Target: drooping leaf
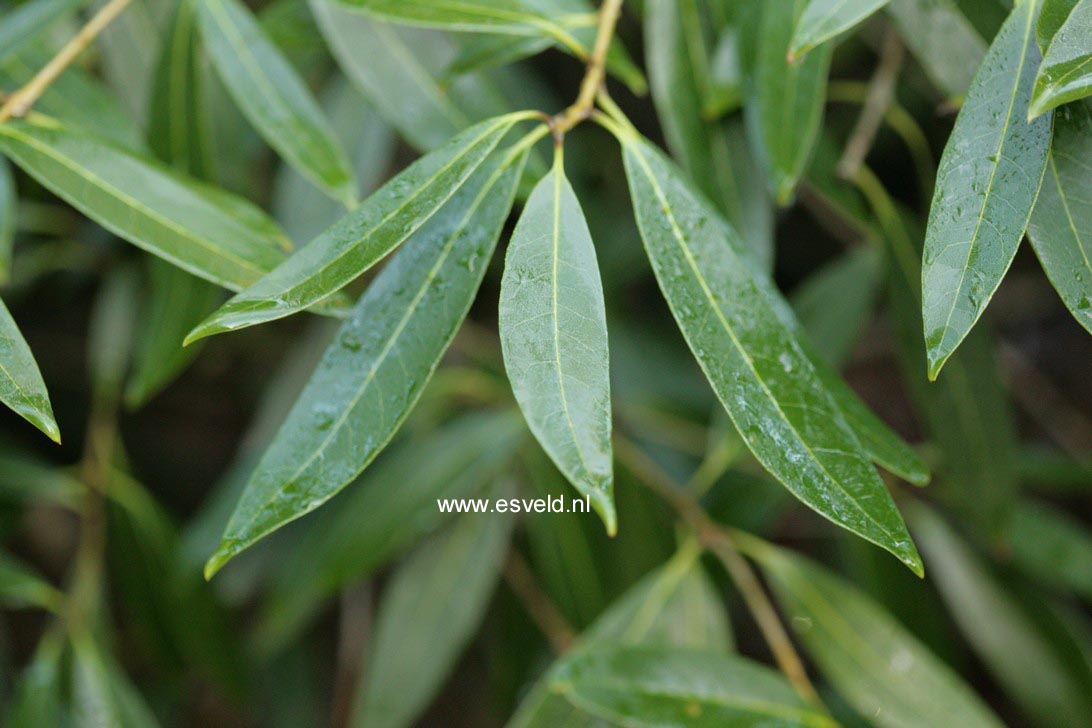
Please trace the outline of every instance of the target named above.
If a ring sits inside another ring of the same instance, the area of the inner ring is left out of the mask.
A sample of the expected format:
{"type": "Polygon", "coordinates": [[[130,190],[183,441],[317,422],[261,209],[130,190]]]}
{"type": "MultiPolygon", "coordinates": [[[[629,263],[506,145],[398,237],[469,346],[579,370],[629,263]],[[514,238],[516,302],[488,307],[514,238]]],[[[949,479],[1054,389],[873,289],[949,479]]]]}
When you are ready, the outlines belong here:
{"type": "Polygon", "coordinates": [[[992,43],[959,114],[941,160],[926,233],[922,275],[924,328],[929,380],[935,380],[942,366],[974,325],[1003,278],[1023,236],[1045,171],[1051,132],[1051,118],[1047,114],[1029,123],[1024,119],[1039,54],[1034,38],[1035,1],[1018,4],[992,43]]]}
{"type": "Polygon", "coordinates": [[[6,159],[0,157],[0,283],[6,282],[11,273],[11,261],[16,222],[17,202],[15,183],[11,168],[6,159]]]}
{"type": "Polygon", "coordinates": [[[553,675],[552,688],[578,707],[602,719],[630,726],[686,725],[691,726],[835,726],[835,722],[806,703],[781,676],[768,668],[739,657],[678,648],[601,646],[594,650],[583,651],[566,660],[553,675]]]}
{"type": "Polygon", "coordinates": [[[1092,198],[1092,171],[1087,163],[1092,156],[1092,103],[1085,101],[1071,104],[1055,112],[1054,133],[1044,179],[1028,228],[1028,238],[1046,273],[1068,309],[1082,326],[1092,333],[1092,211],[1086,202],[1092,198]]]}
{"type": "Polygon", "coordinates": [[[512,127],[529,116],[525,113],[515,113],[483,122],[456,136],[441,148],[420,159],[391,180],[351,212],[344,216],[264,278],[229,301],[190,333],[186,343],[214,334],[263,323],[297,313],[335,293],[380,260],[429,221],[458,192],[465,189],[468,178],[477,171],[512,127]]]}
{"type": "Polygon", "coordinates": [[[1042,53],[1046,53],[1051,41],[1057,32],[1065,22],[1074,8],[1078,4],[1078,0],[1042,0],[1036,31],[1037,42],[1042,53]]]}
{"type": "Polygon", "coordinates": [[[113,233],[201,278],[234,290],[246,287],[283,260],[283,234],[260,210],[229,194],[168,172],[151,161],[71,129],[49,118],[38,117],[0,125],[0,150],[51,191],[113,233]]]}
{"type": "Polygon", "coordinates": [[[754,539],[747,539],[747,552],[757,559],[771,584],[790,623],[825,677],[859,712],[880,726],[925,728],[943,724],[998,727],[1002,725],[952,669],[946,665],[881,606],[849,584],[812,561],[754,539]]]}
{"type": "Polygon", "coordinates": [[[439,510],[436,501],[473,497],[492,481],[511,458],[526,433],[515,411],[496,414],[477,414],[458,417],[429,436],[397,444],[375,464],[345,496],[337,509],[326,509],[316,514],[314,522],[276,574],[262,628],[262,636],[273,645],[281,645],[312,618],[319,604],[345,586],[374,572],[451,517],[439,510]],[[421,458],[422,451],[430,454],[426,461],[421,458]]]}
{"type": "Polygon", "coordinates": [[[1045,724],[1074,726],[1085,725],[1090,714],[1088,691],[1067,668],[1059,655],[982,562],[938,514],[916,503],[909,513],[914,530],[929,561],[931,572],[942,597],[963,633],[993,675],[1028,715],[1045,724]]]}
{"type": "Polygon", "coordinates": [[[40,430],[55,442],[60,442],[60,433],[54,417],[45,385],[31,351],[4,303],[0,299],[0,401],[40,430]]]}
{"type": "Polygon", "coordinates": [[[763,0],[754,68],[749,79],[748,99],[745,108],[749,137],[755,140],[759,157],[767,173],[772,194],[780,205],[788,205],[810,159],[822,119],[826,84],[831,55],[830,46],[821,48],[796,64],[787,60],[793,26],[803,11],[807,0],[763,0]]]}
{"type": "Polygon", "coordinates": [[[1028,111],[1028,119],[1034,118],[1060,105],[1092,95],[1092,0],[1081,0],[1072,10],[1063,24],[1054,35],[1038,69],[1028,111]]]}
{"type": "Polygon", "coordinates": [[[883,7],[890,0],[810,0],[796,23],[788,53],[795,58],[802,57],[811,50],[859,24],[883,7]]]}
{"type": "Polygon", "coordinates": [[[608,343],[604,299],[595,250],[580,204],[566,177],[559,148],[553,170],[537,184],[527,202],[509,244],[501,287],[499,329],[506,370],[517,401],[537,439],[564,475],[582,495],[588,496],[610,535],[617,529],[614,509],[608,343]]]}
{"type": "Polygon", "coordinates": [[[357,186],[349,160],[315,100],[290,64],[264,34],[249,10],[237,0],[198,0],[198,13],[202,35],[218,73],[248,119],[288,163],[335,198],[350,207],[355,204],[357,186]]]}
{"type": "Polygon", "coordinates": [[[80,7],[87,0],[32,0],[10,9],[5,9],[4,16],[0,23],[0,60],[5,60],[18,51],[22,45],[33,41],[43,30],[80,7]]]}
{"type": "MultiPolygon", "coordinates": [[[[463,514],[444,531],[415,549],[390,578],[377,611],[375,635],[355,698],[357,704],[350,725],[372,728],[400,728],[412,724],[433,698],[481,622],[500,575],[512,526],[512,517],[494,514],[463,514]]],[[[504,491],[492,490],[493,495],[501,495],[504,491]]]]}
{"type": "Polygon", "coordinates": [[[899,31],[900,36],[936,87],[951,99],[963,99],[986,52],[987,43],[959,9],[956,0],[891,0],[887,10],[899,31]]]}
{"type": "Polygon", "coordinates": [[[758,275],[740,252],[742,243],[690,189],[677,171],[652,146],[627,132],[620,135],[638,225],[660,286],[686,339],[742,437],[760,462],[802,501],[827,518],[891,552],[918,573],[921,562],[895,506],[831,394],[780,312],[788,306],[773,301],[772,284],[758,281],[758,275]]]}
{"type": "Polygon", "coordinates": [[[1092,536],[1084,526],[1064,513],[1043,504],[1028,501],[1020,504],[1015,508],[1006,534],[1013,564],[1025,572],[1031,578],[1063,590],[1071,591],[1092,603],[1092,536]]]}
{"type": "Polygon", "coordinates": [[[9,608],[31,606],[58,612],[63,607],[64,595],[28,566],[4,552],[0,552],[0,602],[9,608]]]}
{"type": "Polygon", "coordinates": [[[344,325],[253,474],[225,532],[222,543],[205,568],[209,577],[233,556],[268,533],[318,507],[358,475],[386,445],[408,415],[470,308],[512,203],[527,151],[498,150],[455,194],[433,206],[442,208],[413,234],[413,238],[372,283],[344,325]]]}

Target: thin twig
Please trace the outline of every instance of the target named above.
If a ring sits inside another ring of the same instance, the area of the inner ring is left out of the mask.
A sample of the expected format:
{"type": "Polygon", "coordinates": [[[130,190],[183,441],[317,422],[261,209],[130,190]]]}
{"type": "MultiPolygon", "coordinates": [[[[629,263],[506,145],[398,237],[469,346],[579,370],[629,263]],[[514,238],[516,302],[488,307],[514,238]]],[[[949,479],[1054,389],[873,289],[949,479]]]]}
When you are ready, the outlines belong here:
{"type": "Polygon", "coordinates": [[[817,706],[823,705],[808,676],[806,670],[773,605],[753,570],[739,552],[730,533],[711,520],[703,509],[650,458],[633,443],[623,436],[615,434],[614,447],[619,459],[639,481],[667,502],[695,532],[700,543],[718,558],[739,590],[748,609],[754,618],[779,667],[800,695],[817,706]]]}
{"type": "Polygon", "coordinates": [[[564,111],[553,118],[551,129],[556,139],[560,139],[569,130],[589,117],[594,105],[596,97],[603,84],[605,74],[606,56],[610,46],[620,14],[623,0],[603,0],[599,13],[599,21],[596,37],[591,54],[588,59],[585,74],[576,100],[564,111]]]}
{"type": "Polygon", "coordinates": [[[893,30],[889,30],[885,37],[878,66],[870,82],[868,95],[856,124],[837,166],[837,173],[844,179],[852,179],[869,153],[885,115],[894,100],[896,84],[903,60],[905,51],[902,42],[893,30]]]}
{"type": "Polygon", "coordinates": [[[125,10],[132,0],[109,0],[79,31],[29,82],[10,96],[0,109],[0,123],[12,117],[20,118],[26,115],[37,100],[48,87],[67,67],[99,34],[106,27],[125,10]]]}
{"type": "Polygon", "coordinates": [[[372,588],[370,582],[365,582],[342,592],[336,662],[336,672],[334,682],[330,725],[334,728],[342,728],[350,723],[353,694],[362,668],[362,656],[366,653],[372,630],[372,588]]]}
{"type": "Polygon", "coordinates": [[[570,648],[576,637],[576,633],[557,607],[537,582],[533,573],[529,566],[517,551],[511,550],[504,565],[503,576],[506,582],[520,600],[529,615],[550,643],[555,653],[562,654],[570,648]]]}

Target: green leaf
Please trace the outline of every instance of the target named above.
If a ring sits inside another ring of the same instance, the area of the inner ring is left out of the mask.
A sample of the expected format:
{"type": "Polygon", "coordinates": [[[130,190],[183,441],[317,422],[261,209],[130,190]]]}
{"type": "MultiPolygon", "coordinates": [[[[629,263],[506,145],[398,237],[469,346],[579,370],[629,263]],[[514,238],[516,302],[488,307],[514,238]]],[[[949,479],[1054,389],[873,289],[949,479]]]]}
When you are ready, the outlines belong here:
{"type": "Polygon", "coordinates": [[[221,545],[206,566],[206,576],[212,576],[226,561],[268,533],[318,507],[356,477],[388,443],[412,409],[473,302],[509,210],[525,159],[526,147],[515,147],[513,151],[499,150],[413,235],[413,239],[377,276],[331,344],[313,376],[253,474],[226,529],[221,545]]]}
{"type": "Polygon", "coordinates": [[[64,595],[28,566],[4,552],[0,551],[0,602],[9,608],[33,606],[59,613],[64,604],[64,595]]]}
{"type": "Polygon", "coordinates": [[[106,142],[87,136],[43,116],[23,121],[8,122],[0,126],[0,150],[43,185],[111,232],[195,275],[234,290],[244,288],[283,260],[284,235],[259,209],[227,193],[171,173],[156,164],[106,142]]]}
{"type": "Polygon", "coordinates": [[[13,245],[16,226],[17,198],[14,177],[10,166],[5,158],[0,158],[0,283],[4,283],[10,277],[13,245]]]}
{"type": "Polygon", "coordinates": [[[947,725],[1000,727],[1001,723],[951,668],[947,666],[879,604],[815,562],[748,537],[746,551],[759,562],[792,626],[823,674],[862,716],[868,716],[876,725],[902,728],[947,725]]]}
{"type": "Polygon", "coordinates": [[[789,49],[789,56],[794,59],[802,57],[811,50],[840,34],[856,26],[886,5],[889,0],[810,0],[796,23],[789,49]]]}
{"type": "Polygon", "coordinates": [[[533,3],[520,0],[335,0],[347,8],[370,15],[387,22],[415,25],[449,31],[496,33],[534,36],[559,33],[559,27],[548,17],[538,12],[533,3]]]}
{"type": "Polygon", "coordinates": [[[377,611],[375,635],[355,698],[356,706],[350,725],[372,728],[401,728],[414,723],[436,694],[480,624],[498,580],[507,549],[514,518],[495,514],[461,515],[451,526],[414,550],[397,569],[386,586],[377,611]]]}
{"type": "Polygon", "coordinates": [[[971,87],[941,159],[926,233],[922,275],[924,327],[929,380],[935,380],[939,371],[981,315],[1008,268],[1025,231],[1045,171],[1051,133],[1051,118],[1046,115],[1028,124],[1024,116],[1039,55],[1033,36],[1036,2],[1026,2],[1017,6],[996,36],[971,87]]]}
{"type": "Polygon", "coordinates": [[[1092,0],[1081,0],[1074,8],[1052,39],[1039,67],[1028,111],[1028,118],[1032,119],[1060,105],[1092,95],[1092,0]]]}
{"type": "Polygon", "coordinates": [[[1069,105],[1055,112],[1054,131],[1045,176],[1028,228],[1028,238],[1046,273],[1068,309],[1082,326],[1092,333],[1092,211],[1086,202],[1092,198],[1092,171],[1087,163],[1092,156],[1092,103],[1086,101],[1069,105]]]}
{"type": "Polygon", "coordinates": [[[82,6],[86,0],[32,0],[12,8],[5,8],[3,18],[0,22],[0,60],[5,60],[18,51],[23,45],[32,41],[51,25],[82,6]]]}
{"type": "Polygon", "coordinates": [[[916,503],[912,510],[908,510],[914,530],[930,563],[931,574],[955,621],[992,674],[1027,714],[1046,725],[1086,725],[1089,713],[1088,692],[1067,669],[1062,659],[975,554],[937,514],[916,503]]]}
{"type": "MultiPolygon", "coordinates": [[[[130,115],[139,125],[144,126],[149,107],[153,76],[159,53],[161,37],[156,20],[152,14],[151,3],[131,3],[124,11],[104,27],[95,39],[95,47],[100,55],[102,73],[114,96],[120,101],[130,115]]],[[[91,7],[96,12],[105,7],[109,0],[94,0],[91,7]]]]}
{"type": "Polygon", "coordinates": [[[1065,513],[1043,504],[1028,501],[1019,504],[1015,509],[1006,533],[1006,541],[1011,551],[1011,561],[1031,578],[1062,590],[1073,592],[1092,603],[1092,536],[1082,524],[1065,513]]]}
{"type": "Polygon", "coordinates": [[[1042,0],[1036,31],[1037,42],[1042,53],[1046,53],[1051,41],[1069,16],[1079,0],[1042,0]]]}
{"type": "Polygon", "coordinates": [[[790,63],[787,58],[793,27],[803,11],[806,0],[763,0],[756,58],[749,82],[748,100],[745,106],[749,137],[756,140],[760,159],[769,179],[772,193],[779,205],[786,205],[791,201],[798,183],[805,172],[817,138],[823,114],[827,76],[831,57],[831,48],[825,46],[798,63],[790,63]]]}
{"type": "Polygon", "coordinates": [[[266,37],[258,23],[246,7],[236,0],[197,0],[201,31],[216,70],[237,104],[266,140],[294,168],[347,207],[355,205],[357,186],[349,160],[324,116],[303,81],[273,43],[266,37]]]}
{"type": "Polygon", "coordinates": [[[377,461],[341,499],[337,508],[320,511],[276,574],[261,629],[264,642],[273,646],[284,644],[313,618],[320,604],[346,586],[373,573],[451,517],[439,510],[437,500],[474,497],[507,465],[526,433],[516,412],[477,413],[456,418],[433,433],[418,439],[407,439],[395,445],[377,461]],[[422,459],[421,452],[429,453],[428,459],[422,459]]]}
{"type": "Polygon", "coordinates": [[[689,726],[836,726],[835,722],[806,703],[778,673],[743,658],[681,648],[600,646],[593,650],[583,651],[566,660],[553,676],[552,689],[580,708],[605,720],[630,726],[684,725],[689,726]]]}
{"type": "Polygon", "coordinates": [[[87,634],[79,634],[73,637],[72,694],[74,721],[77,726],[108,726],[112,728],[154,728],[158,723],[149,708],[135,691],[117,665],[93,643],[87,634]]]}
{"type": "Polygon", "coordinates": [[[797,497],[823,516],[891,552],[919,574],[921,562],[891,498],[831,395],[780,309],[788,308],[748,262],[737,236],[691,191],[678,172],[650,145],[630,133],[621,133],[626,169],[639,227],[657,279],[684,336],[729,415],[756,458],[797,497]]]}
{"type": "Polygon", "coordinates": [[[499,326],[505,366],[517,401],[535,437],[565,476],[581,494],[588,497],[612,536],[617,529],[613,497],[609,363],[605,307],[595,248],[578,200],[566,176],[559,146],[553,170],[536,185],[527,202],[509,244],[501,286],[499,326]]]}
{"type": "Polygon", "coordinates": [[[986,52],[987,44],[979,33],[961,12],[955,0],[892,0],[887,8],[903,41],[920,64],[935,86],[951,99],[960,99],[966,94],[986,52]]]}
{"type": "Polygon", "coordinates": [[[30,349],[2,300],[0,300],[0,401],[36,427],[54,441],[60,444],[60,433],[54,418],[47,391],[36,362],[30,349]]]}
{"type": "Polygon", "coordinates": [[[512,126],[529,117],[527,113],[515,113],[483,122],[456,136],[445,145],[415,162],[260,281],[233,298],[189,334],[186,343],[214,334],[260,324],[299,312],[335,293],[380,260],[429,221],[454,194],[465,189],[468,178],[480,168],[512,126]]]}
{"type": "Polygon", "coordinates": [[[0,448],[0,499],[5,503],[30,504],[39,499],[48,504],[76,511],[82,501],[85,490],[83,484],[68,472],[57,468],[51,464],[42,462],[20,450],[0,448]]]}
{"type": "Polygon", "coordinates": [[[741,45],[739,38],[739,29],[733,26],[728,26],[721,32],[714,49],[710,63],[710,83],[702,109],[702,116],[707,120],[715,120],[737,109],[742,104],[744,84],[742,62],[740,55],[741,45]]]}
{"type": "Polygon", "coordinates": [[[4,714],[4,725],[10,728],[38,728],[43,725],[64,726],[70,724],[63,702],[62,661],[64,646],[59,633],[49,631],[41,640],[31,661],[24,670],[4,714]]]}

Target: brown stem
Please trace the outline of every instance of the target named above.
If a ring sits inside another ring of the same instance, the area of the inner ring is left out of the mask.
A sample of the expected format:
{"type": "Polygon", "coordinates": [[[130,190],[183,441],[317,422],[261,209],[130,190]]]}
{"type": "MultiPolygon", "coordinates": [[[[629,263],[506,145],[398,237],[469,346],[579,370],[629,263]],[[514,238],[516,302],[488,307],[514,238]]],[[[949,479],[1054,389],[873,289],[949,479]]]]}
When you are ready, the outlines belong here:
{"type": "Polygon", "coordinates": [[[596,96],[603,84],[605,72],[606,57],[620,14],[623,0],[603,0],[599,13],[598,30],[591,54],[588,59],[586,70],[577,98],[568,108],[552,119],[551,128],[555,139],[560,139],[569,130],[589,117],[594,105],[596,96]]]}
{"type": "Polygon", "coordinates": [[[574,641],[576,633],[556,606],[538,583],[531,569],[518,552],[511,549],[504,566],[503,573],[505,581],[520,600],[529,615],[549,641],[555,653],[561,654],[568,650],[574,641]]]}
{"type": "Polygon", "coordinates": [[[869,84],[868,94],[860,115],[837,167],[838,174],[844,179],[853,179],[870,150],[887,111],[894,99],[896,82],[902,65],[904,54],[904,47],[898,37],[893,31],[889,31],[885,37],[878,66],[869,84]]]}
{"type": "Polygon", "coordinates": [[[21,117],[26,115],[37,100],[48,87],[87,46],[130,4],[132,0],[109,0],[79,31],[29,82],[10,96],[0,109],[0,123],[12,117],[21,117]]]}
{"type": "Polygon", "coordinates": [[[739,552],[730,533],[716,524],[694,500],[665,472],[636,445],[623,436],[616,434],[614,440],[615,452],[620,460],[639,481],[667,502],[695,532],[700,543],[720,560],[741,594],[748,609],[755,620],[779,668],[802,697],[817,706],[822,706],[819,696],[808,676],[806,670],[773,605],[753,570],[739,552]]]}

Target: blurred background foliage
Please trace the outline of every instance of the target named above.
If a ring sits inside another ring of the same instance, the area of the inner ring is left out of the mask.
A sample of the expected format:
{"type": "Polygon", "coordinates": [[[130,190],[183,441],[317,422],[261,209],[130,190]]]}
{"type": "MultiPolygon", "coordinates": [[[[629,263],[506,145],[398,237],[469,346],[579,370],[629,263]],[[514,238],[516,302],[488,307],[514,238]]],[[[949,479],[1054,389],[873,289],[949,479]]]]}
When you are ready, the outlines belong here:
{"type": "MultiPolygon", "coordinates": [[[[676,644],[771,659],[739,594],[714,558],[702,557],[654,487],[682,487],[718,522],[809,556],[821,567],[758,544],[747,550],[767,581],[828,707],[845,725],[898,724],[899,695],[883,698],[885,669],[896,680],[911,664],[868,665],[853,642],[915,637],[929,654],[904,659],[945,663],[1008,725],[1088,725],[1092,715],[1092,536],[1088,524],[1092,491],[1092,346],[1025,245],[980,324],[936,383],[926,384],[917,279],[896,264],[906,254],[916,269],[935,168],[974,65],[1009,10],[1004,0],[897,0],[837,44],[832,56],[821,131],[798,193],[786,207],[775,204],[750,154],[740,107],[750,92],[739,62],[763,43],[760,1],[696,3],[700,44],[712,71],[700,123],[730,145],[735,180],[751,187],[748,229],[816,345],[879,416],[919,449],[935,473],[925,491],[890,482],[926,561],[926,579],[918,580],[894,559],[809,512],[757,465],[731,427],[663,304],[637,236],[616,144],[602,129],[586,124],[566,138],[566,169],[584,205],[599,258],[608,309],[616,428],[628,445],[618,451],[619,536],[609,540],[595,515],[448,516],[436,511],[436,497],[570,494],[514,412],[495,329],[501,258],[496,256],[471,314],[407,425],[379,460],[331,503],[258,543],[208,584],[200,576],[247,476],[305,382],[335,327],[319,317],[300,316],[181,349],[171,345],[222,301],[222,293],[112,236],[0,159],[0,226],[15,236],[11,265],[0,292],[38,360],[65,441],[53,446],[7,409],[0,411],[0,700],[6,725],[52,725],[53,710],[124,725],[443,725],[584,724],[578,710],[551,705],[538,681],[557,654],[597,640],[676,644]],[[892,82],[893,102],[866,153],[869,174],[847,182],[837,168],[878,75],[892,82]],[[818,613],[823,603],[846,617],[841,633],[818,613]],[[938,38],[929,13],[938,13],[956,40],[938,38]],[[87,562],[97,540],[106,547],[104,564],[87,562]]],[[[264,31],[305,78],[354,161],[364,194],[471,121],[516,108],[562,109],[579,86],[583,64],[553,49],[518,62],[491,37],[395,27],[341,10],[327,0],[252,3],[264,31]]],[[[339,208],[278,160],[232,104],[171,0],[137,0],[42,98],[37,109],[123,143],[157,150],[156,78],[172,48],[194,42],[193,76],[215,148],[202,175],[262,206],[300,246],[338,217],[339,208]]],[[[73,0],[0,48],[0,89],[16,89],[74,33],[88,7],[73,0]]],[[[637,128],[662,141],[660,120],[637,75],[610,88],[637,128]]],[[[641,2],[627,2],[618,35],[635,58],[651,61],[641,2]]],[[[0,5],[0,27],[31,3],[0,5]]]]}

